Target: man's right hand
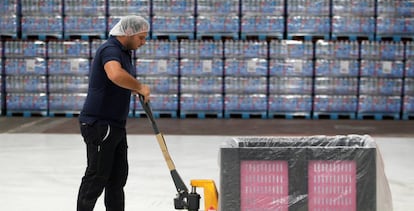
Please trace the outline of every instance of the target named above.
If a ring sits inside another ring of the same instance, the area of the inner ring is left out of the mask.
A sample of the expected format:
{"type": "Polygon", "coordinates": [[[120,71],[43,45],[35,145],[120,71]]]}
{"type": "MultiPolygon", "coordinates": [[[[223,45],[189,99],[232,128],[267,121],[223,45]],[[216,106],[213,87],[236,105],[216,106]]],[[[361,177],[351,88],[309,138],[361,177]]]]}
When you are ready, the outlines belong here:
{"type": "Polygon", "coordinates": [[[142,95],[144,98],[144,102],[148,102],[150,99],[149,100],[150,96],[150,90],[149,86],[145,85],[146,84],[141,84],[141,86],[139,90],[135,90],[134,93],[137,94],[142,95]]]}

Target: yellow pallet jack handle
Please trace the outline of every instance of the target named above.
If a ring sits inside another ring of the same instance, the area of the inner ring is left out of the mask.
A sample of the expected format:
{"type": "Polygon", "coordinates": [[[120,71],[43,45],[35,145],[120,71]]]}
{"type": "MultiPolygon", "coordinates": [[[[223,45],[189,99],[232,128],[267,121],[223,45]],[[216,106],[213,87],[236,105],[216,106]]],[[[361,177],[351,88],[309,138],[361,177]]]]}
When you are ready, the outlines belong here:
{"type": "Polygon", "coordinates": [[[200,187],[204,188],[204,199],[205,211],[217,211],[218,209],[218,194],[217,189],[213,180],[205,179],[194,179],[196,180],[191,180],[191,185],[194,189],[196,187],[200,187]]]}

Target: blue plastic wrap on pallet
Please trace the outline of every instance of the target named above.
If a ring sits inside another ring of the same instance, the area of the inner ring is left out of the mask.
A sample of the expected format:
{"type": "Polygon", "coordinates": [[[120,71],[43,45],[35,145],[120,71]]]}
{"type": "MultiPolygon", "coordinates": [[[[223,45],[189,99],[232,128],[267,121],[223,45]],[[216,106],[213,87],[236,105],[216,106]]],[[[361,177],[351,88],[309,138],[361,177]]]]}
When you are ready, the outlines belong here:
{"type": "Polygon", "coordinates": [[[18,16],[14,15],[11,15],[7,16],[1,15],[0,18],[0,35],[8,36],[17,37],[18,28],[20,20],[18,16]]]}
{"type": "Polygon", "coordinates": [[[168,94],[166,93],[173,94],[177,94],[178,92],[178,88],[179,84],[178,75],[177,77],[165,76],[140,76],[136,78],[144,84],[151,84],[151,91],[155,94],[168,94]]]}
{"type": "Polygon", "coordinates": [[[139,14],[142,15],[146,14],[148,17],[150,12],[150,7],[151,1],[149,0],[130,0],[126,1],[114,0],[108,0],[108,15],[122,15],[131,14],[135,15],[139,14]]]}
{"type": "Polygon", "coordinates": [[[7,111],[15,111],[19,112],[28,111],[28,112],[33,111],[47,111],[48,107],[48,103],[47,94],[45,93],[7,93],[6,98],[6,103],[7,111]]]}
{"type": "Polygon", "coordinates": [[[365,40],[361,42],[361,59],[368,59],[389,60],[403,60],[404,56],[404,42],[384,41],[379,42],[373,41],[367,41],[365,40]]]}
{"type": "Polygon", "coordinates": [[[407,37],[412,39],[413,38],[414,28],[414,17],[394,17],[382,16],[377,18],[377,28],[376,33],[378,37],[392,37],[398,40],[402,37],[407,37]]]}
{"type": "Polygon", "coordinates": [[[244,15],[246,16],[242,16],[241,23],[241,33],[250,34],[258,34],[256,35],[265,34],[274,35],[278,33],[283,35],[284,31],[284,17],[282,16],[273,16],[253,15],[244,15]]]}
{"type": "Polygon", "coordinates": [[[310,95],[312,94],[313,86],[313,79],[310,77],[269,77],[269,94],[287,94],[306,95],[310,95]]]}
{"type": "Polygon", "coordinates": [[[312,0],[287,0],[287,11],[288,15],[308,15],[313,16],[311,15],[320,16],[329,16],[330,12],[330,0],[320,0],[316,1],[312,0]]]}
{"type": "Polygon", "coordinates": [[[197,14],[214,14],[221,15],[234,14],[238,14],[240,13],[239,8],[239,0],[197,0],[197,4],[196,11],[197,14]]]}
{"type": "Polygon", "coordinates": [[[226,112],[230,112],[234,111],[238,112],[242,111],[251,112],[260,112],[267,111],[267,96],[264,94],[225,94],[224,99],[224,107],[226,112]]]}
{"type": "Polygon", "coordinates": [[[411,60],[406,60],[405,63],[405,77],[414,77],[414,59],[409,59],[411,60]]]}
{"type": "Polygon", "coordinates": [[[332,17],[332,34],[336,36],[345,36],[354,35],[368,37],[372,36],[375,32],[375,17],[368,17],[348,16],[336,16],[332,17]]]}
{"type": "Polygon", "coordinates": [[[199,15],[197,18],[196,31],[198,35],[209,35],[217,33],[222,34],[220,33],[227,34],[227,33],[232,34],[237,33],[239,29],[239,17],[236,15],[218,15],[214,14],[210,16],[206,14],[207,15],[199,15]]]}
{"type": "Polygon", "coordinates": [[[320,59],[316,59],[315,62],[315,76],[323,76],[332,77],[341,76],[354,77],[358,77],[359,75],[360,65],[358,60],[340,60],[320,59]]]}
{"type": "Polygon", "coordinates": [[[365,95],[361,95],[359,96],[358,105],[358,112],[361,113],[399,113],[401,110],[401,96],[379,96],[365,95]]]}
{"type": "Polygon", "coordinates": [[[404,96],[403,109],[403,113],[410,114],[414,114],[414,96],[404,96]]]}
{"type": "Polygon", "coordinates": [[[357,95],[358,89],[358,78],[356,77],[316,77],[315,80],[314,89],[314,93],[317,95],[323,95],[327,94],[334,95],[357,95]]]}
{"type": "Polygon", "coordinates": [[[76,58],[89,58],[90,56],[90,45],[88,41],[77,40],[69,41],[58,41],[50,40],[52,41],[48,41],[47,49],[49,58],[65,58],[69,57],[76,58]]]}
{"type": "Polygon", "coordinates": [[[410,42],[406,42],[405,47],[405,59],[410,60],[414,60],[414,42],[412,41],[408,41],[410,42]]]}
{"type": "Polygon", "coordinates": [[[19,6],[19,0],[5,0],[2,2],[2,6],[0,8],[0,14],[9,14],[7,15],[13,14],[17,14],[19,6]]]}
{"type": "Polygon", "coordinates": [[[37,57],[41,57],[45,58],[46,56],[46,43],[43,41],[6,41],[4,44],[4,56],[7,58],[20,58],[37,57]]]}
{"type": "Polygon", "coordinates": [[[180,56],[183,58],[222,58],[223,56],[223,46],[224,46],[222,41],[212,40],[181,40],[180,43],[180,56]]]}
{"type": "Polygon", "coordinates": [[[268,105],[268,109],[269,113],[274,112],[311,112],[312,110],[312,96],[310,95],[269,95],[268,105]]]}
{"type": "Polygon", "coordinates": [[[70,36],[96,36],[105,37],[106,33],[106,23],[107,21],[105,16],[66,16],[64,19],[64,35],[65,37],[70,36]]]}
{"type": "Polygon", "coordinates": [[[224,56],[227,58],[267,58],[268,52],[267,41],[247,40],[240,41],[234,40],[225,40],[224,45],[224,56]]]}
{"type": "Polygon", "coordinates": [[[170,14],[181,14],[179,15],[186,14],[190,14],[194,15],[195,9],[195,0],[152,0],[152,7],[153,13],[154,15],[158,15],[163,14],[161,15],[170,14]]]}
{"type": "Polygon", "coordinates": [[[330,41],[318,40],[315,45],[315,58],[320,59],[318,58],[331,59],[355,59],[355,60],[359,58],[359,43],[356,41],[330,41]]]}
{"type": "Polygon", "coordinates": [[[379,0],[378,1],[378,14],[386,15],[391,16],[413,16],[414,14],[414,2],[410,0],[395,1],[379,0]]]}
{"type": "Polygon", "coordinates": [[[272,59],[270,60],[269,61],[269,75],[272,76],[298,76],[302,77],[313,76],[313,69],[314,69],[312,60],[290,59],[272,59]]]}
{"type": "Polygon", "coordinates": [[[387,61],[367,60],[361,60],[361,67],[360,76],[367,77],[382,77],[395,78],[399,78],[403,77],[404,71],[404,65],[403,61],[387,61]]]}
{"type": "Polygon", "coordinates": [[[87,95],[86,93],[50,93],[49,96],[49,108],[50,112],[55,112],[59,113],[63,112],[72,113],[80,113],[87,95]]]}
{"type": "Polygon", "coordinates": [[[183,112],[194,112],[196,111],[209,113],[207,112],[213,112],[222,111],[223,109],[223,98],[222,94],[189,94],[185,93],[180,95],[180,110],[183,112]]]}
{"type": "Polygon", "coordinates": [[[143,58],[178,58],[179,54],[179,45],[178,41],[174,40],[149,40],[145,45],[135,51],[136,55],[136,57],[140,59],[143,58]]]}
{"type": "Polygon", "coordinates": [[[210,76],[196,76],[192,77],[181,77],[180,80],[180,92],[183,93],[222,93],[223,91],[223,79],[222,77],[210,76]]]}
{"type": "Polygon", "coordinates": [[[309,41],[289,40],[271,40],[269,46],[269,57],[272,58],[276,58],[297,59],[312,59],[313,57],[313,52],[314,50],[313,43],[309,41]]]}
{"type": "Polygon", "coordinates": [[[332,14],[335,15],[344,15],[363,16],[374,16],[375,14],[375,8],[376,0],[333,0],[332,3],[332,14]]]}
{"type": "Polygon", "coordinates": [[[380,58],[384,60],[402,60],[404,57],[404,43],[402,42],[397,42],[383,41],[381,42],[380,43],[380,48],[381,56],[380,58]]]}
{"type": "Polygon", "coordinates": [[[404,81],[404,95],[407,95],[414,96],[414,78],[405,78],[404,81]]]}
{"type": "Polygon", "coordinates": [[[49,92],[54,93],[86,93],[88,88],[88,76],[68,76],[57,75],[53,76],[49,76],[48,79],[48,88],[49,92]]]}
{"type": "Polygon", "coordinates": [[[194,26],[195,16],[191,15],[184,15],[168,16],[164,16],[158,15],[152,17],[152,27],[153,25],[152,32],[154,33],[164,35],[172,35],[168,33],[172,33],[177,34],[179,35],[182,34],[186,34],[193,33],[194,31],[194,26]]]}
{"type": "Polygon", "coordinates": [[[330,18],[328,17],[306,16],[289,16],[287,22],[287,31],[288,35],[292,35],[303,36],[308,35],[321,36],[328,35],[330,32],[330,18]]]}
{"type": "Polygon", "coordinates": [[[183,76],[223,76],[223,65],[224,63],[222,59],[188,59],[184,58],[180,60],[180,74],[183,76]]]}
{"type": "Polygon", "coordinates": [[[358,103],[358,99],[356,95],[316,95],[314,96],[313,107],[313,111],[316,112],[339,112],[337,113],[346,112],[356,112],[357,110],[358,103]]]}
{"type": "Polygon", "coordinates": [[[49,59],[48,62],[48,74],[51,75],[87,75],[89,74],[90,66],[90,60],[85,58],[73,58],[65,59],[61,58],[63,59],[49,59]]]}
{"type": "Polygon", "coordinates": [[[46,61],[44,58],[26,58],[28,59],[20,58],[12,58],[8,59],[5,59],[4,62],[5,74],[8,75],[45,75],[47,74],[46,61]]]}
{"type": "Polygon", "coordinates": [[[173,76],[178,76],[179,74],[179,60],[175,58],[172,58],[168,59],[137,59],[135,63],[136,70],[136,74],[139,75],[152,75],[173,76]]]}
{"type": "Polygon", "coordinates": [[[28,75],[24,76],[6,76],[5,85],[5,90],[7,93],[12,92],[19,92],[21,93],[26,92],[31,93],[42,92],[46,92],[47,90],[47,81],[46,76],[33,76],[28,75]]]}
{"type": "Polygon", "coordinates": [[[402,79],[377,78],[363,77],[360,79],[359,88],[359,93],[362,95],[377,95],[390,96],[395,95],[400,96],[402,93],[402,83],[403,83],[402,79]]]}
{"type": "Polygon", "coordinates": [[[67,15],[83,15],[87,16],[92,14],[95,15],[105,15],[106,13],[106,0],[65,0],[64,9],[64,14],[67,15]]]}
{"type": "Polygon", "coordinates": [[[224,80],[224,92],[230,94],[252,94],[256,93],[261,94],[266,94],[267,92],[267,86],[268,82],[266,77],[236,77],[226,76],[224,80]]]}
{"type": "Polygon", "coordinates": [[[265,59],[225,59],[224,64],[224,74],[227,76],[266,76],[268,71],[267,68],[267,60],[265,59]]]}
{"type": "Polygon", "coordinates": [[[242,15],[247,14],[252,14],[271,15],[282,16],[284,15],[285,7],[284,1],[276,0],[245,0],[241,1],[241,13],[242,15]]]}
{"type": "Polygon", "coordinates": [[[32,0],[21,0],[21,13],[23,16],[30,15],[40,16],[45,15],[49,15],[47,16],[54,15],[62,15],[63,9],[63,1],[61,0],[50,0],[46,1],[32,0]]]}
{"type": "MultiPolygon", "coordinates": [[[[163,111],[177,111],[178,109],[178,105],[179,101],[178,96],[177,94],[151,94],[151,106],[154,112],[163,111]]],[[[135,111],[142,112],[143,110],[141,103],[140,103],[138,98],[135,98],[135,111]]]]}

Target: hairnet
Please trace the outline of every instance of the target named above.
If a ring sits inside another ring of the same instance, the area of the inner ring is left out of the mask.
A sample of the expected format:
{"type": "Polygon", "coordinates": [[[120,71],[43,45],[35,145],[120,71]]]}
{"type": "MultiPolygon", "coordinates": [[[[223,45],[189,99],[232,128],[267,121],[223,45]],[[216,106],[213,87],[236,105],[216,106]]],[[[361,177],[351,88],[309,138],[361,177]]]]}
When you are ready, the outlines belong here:
{"type": "Polygon", "coordinates": [[[150,27],[148,21],[146,21],[143,17],[139,16],[132,15],[130,16],[126,16],[121,18],[117,24],[112,28],[109,34],[115,36],[130,36],[143,32],[148,32],[150,27]]]}

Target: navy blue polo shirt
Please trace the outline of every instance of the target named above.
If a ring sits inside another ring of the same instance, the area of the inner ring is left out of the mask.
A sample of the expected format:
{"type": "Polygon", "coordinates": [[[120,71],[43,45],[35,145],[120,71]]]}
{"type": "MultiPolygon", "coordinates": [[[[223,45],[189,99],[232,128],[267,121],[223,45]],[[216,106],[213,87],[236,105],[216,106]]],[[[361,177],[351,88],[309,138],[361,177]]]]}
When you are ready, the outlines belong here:
{"type": "Polygon", "coordinates": [[[112,61],[117,61],[121,64],[123,69],[127,70],[132,76],[135,71],[132,61],[132,54],[131,50],[127,50],[116,38],[111,36],[110,38],[97,49],[92,65],[91,71],[89,74],[89,84],[87,96],[82,110],[79,117],[79,121],[85,123],[92,124],[96,122],[99,124],[109,124],[115,127],[125,127],[130,107],[129,109],[131,95],[131,91],[115,84],[108,78],[104,68],[105,63],[112,61]]]}

